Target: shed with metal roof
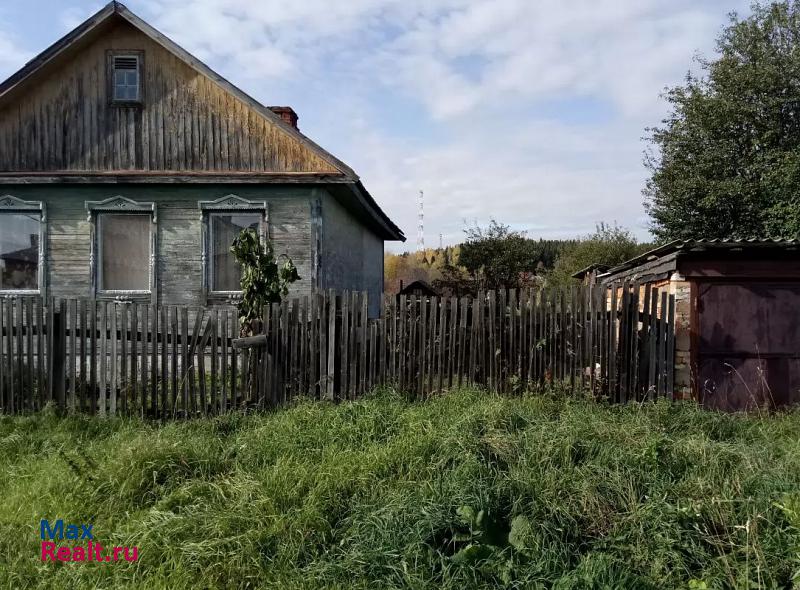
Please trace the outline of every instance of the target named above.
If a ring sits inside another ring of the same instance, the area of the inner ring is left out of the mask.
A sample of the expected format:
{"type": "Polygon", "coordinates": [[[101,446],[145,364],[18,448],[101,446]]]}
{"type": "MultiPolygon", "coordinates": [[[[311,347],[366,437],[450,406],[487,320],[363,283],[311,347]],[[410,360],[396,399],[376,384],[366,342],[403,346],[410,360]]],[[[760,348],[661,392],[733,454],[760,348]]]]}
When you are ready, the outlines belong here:
{"type": "Polygon", "coordinates": [[[626,281],[666,291],[676,299],[675,389],[677,394],[699,400],[706,407],[731,411],[785,406],[800,402],[800,240],[745,239],[674,241],[656,248],[599,275],[597,280],[605,285],[626,281]]]}

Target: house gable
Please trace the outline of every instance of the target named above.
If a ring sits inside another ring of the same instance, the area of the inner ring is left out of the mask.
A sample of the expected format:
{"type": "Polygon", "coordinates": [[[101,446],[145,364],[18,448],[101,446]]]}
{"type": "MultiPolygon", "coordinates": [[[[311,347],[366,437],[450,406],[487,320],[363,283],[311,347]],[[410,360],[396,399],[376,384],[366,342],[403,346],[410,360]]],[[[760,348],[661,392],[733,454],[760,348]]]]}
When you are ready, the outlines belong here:
{"type": "Polygon", "coordinates": [[[264,107],[205,66],[115,1],[24,67],[0,86],[0,174],[85,173],[110,174],[147,173],[184,173],[316,175],[353,182],[358,180],[354,172],[264,107]],[[109,99],[109,57],[114,51],[142,55],[141,83],[143,98],[142,105],[114,105],[109,99]]]}

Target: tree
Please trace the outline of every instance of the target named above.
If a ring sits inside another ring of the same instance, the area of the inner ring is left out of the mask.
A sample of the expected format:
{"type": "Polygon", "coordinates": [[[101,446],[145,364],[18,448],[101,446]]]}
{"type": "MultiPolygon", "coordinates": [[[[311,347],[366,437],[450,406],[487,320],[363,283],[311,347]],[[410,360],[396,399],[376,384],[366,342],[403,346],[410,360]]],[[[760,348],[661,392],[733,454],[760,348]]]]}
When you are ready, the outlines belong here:
{"type": "Polygon", "coordinates": [[[601,223],[596,226],[596,232],[566,247],[555,263],[555,267],[548,277],[550,283],[556,285],[566,285],[574,282],[573,274],[594,264],[601,264],[609,266],[618,265],[638,255],[651,248],[651,244],[640,244],[628,230],[615,224],[612,225],[601,223]]]}
{"type": "Polygon", "coordinates": [[[240,321],[240,336],[247,336],[259,331],[262,319],[262,311],[266,305],[280,302],[288,293],[288,286],[300,278],[292,261],[287,257],[283,265],[279,265],[275,258],[272,245],[268,240],[262,243],[257,232],[251,228],[246,228],[238,235],[230,248],[241,268],[241,281],[242,299],[238,306],[238,313],[240,321]]]}
{"type": "Polygon", "coordinates": [[[492,219],[486,229],[476,226],[465,230],[466,240],[461,246],[459,260],[459,264],[464,267],[476,283],[476,287],[489,290],[500,289],[513,289],[525,286],[526,278],[535,273],[539,259],[536,242],[527,238],[523,232],[512,231],[509,226],[501,224],[492,219]]]}
{"type": "Polygon", "coordinates": [[[672,110],[660,127],[649,130],[650,147],[644,160],[652,174],[644,191],[646,207],[652,218],[654,233],[660,240],[762,236],[776,238],[797,236],[800,231],[800,1],[786,0],[765,5],[754,5],[752,16],[741,20],[734,14],[717,41],[719,56],[716,60],[698,59],[703,75],[699,77],[688,74],[684,85],[669,89],[665,96],[672,110]]]}

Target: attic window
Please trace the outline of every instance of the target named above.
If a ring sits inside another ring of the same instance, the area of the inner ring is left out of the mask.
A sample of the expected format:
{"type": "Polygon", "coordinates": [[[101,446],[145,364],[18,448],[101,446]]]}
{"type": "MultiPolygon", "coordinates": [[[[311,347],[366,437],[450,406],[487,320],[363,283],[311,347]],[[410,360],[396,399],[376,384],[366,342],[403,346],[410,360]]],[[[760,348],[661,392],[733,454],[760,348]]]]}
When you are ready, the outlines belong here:
{"type": "Polygon", "coordinates": [[[111,94],[113,103],[129,104],[142,102],[141,75],[142,56],[138,54],[129,54],[116,54],[111,56],[110,79],[111,94]]]}

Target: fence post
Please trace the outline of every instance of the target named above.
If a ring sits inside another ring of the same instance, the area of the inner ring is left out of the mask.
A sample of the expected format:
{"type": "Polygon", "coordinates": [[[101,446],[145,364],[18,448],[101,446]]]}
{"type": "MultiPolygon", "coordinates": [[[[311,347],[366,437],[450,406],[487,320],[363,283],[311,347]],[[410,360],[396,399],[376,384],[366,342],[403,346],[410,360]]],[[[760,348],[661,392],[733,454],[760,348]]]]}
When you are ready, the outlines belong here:
{"type": "Polygon", "coordinates": [[[54,311],[52,316],[53,320],[50,334],[52,350],[52,373],[49,380],[51,386],[50,399],[55,400],[59,408],[64,408],[66,383],[65,381],[66,357],[66,350],[64,300],[59,302],[58,311],[54,311]]]}

